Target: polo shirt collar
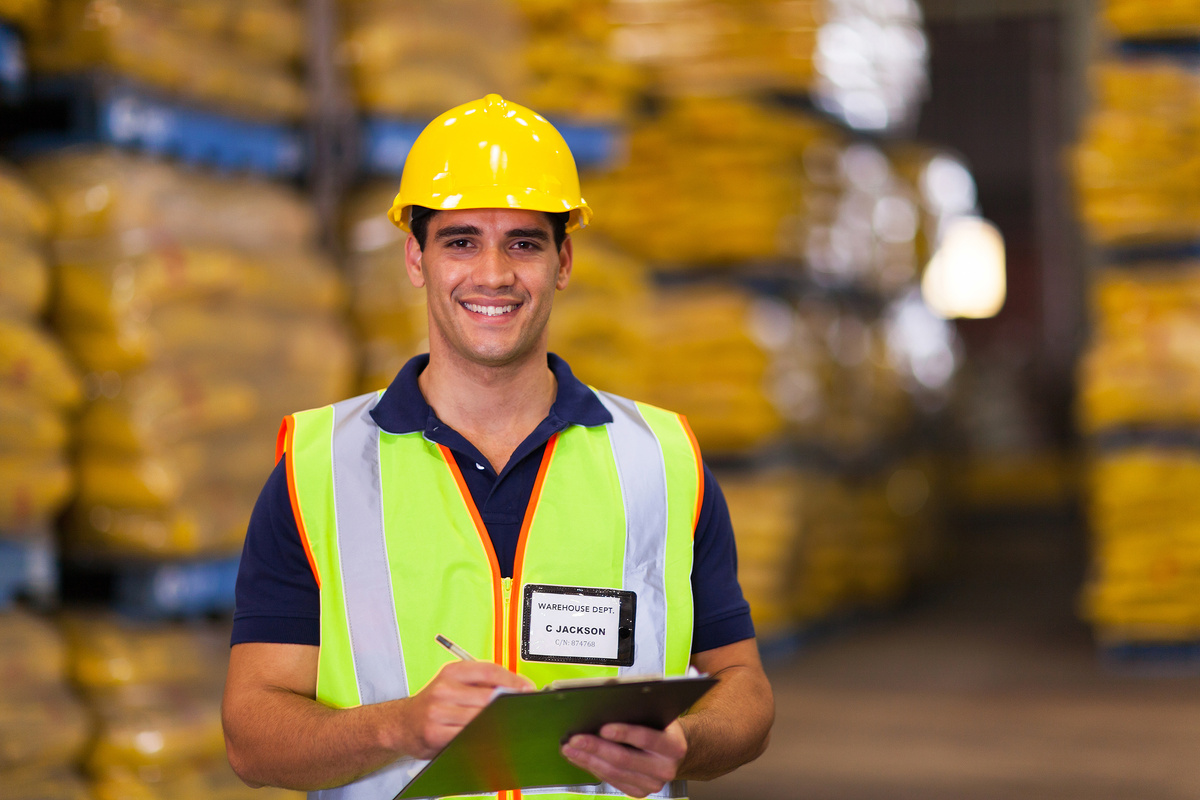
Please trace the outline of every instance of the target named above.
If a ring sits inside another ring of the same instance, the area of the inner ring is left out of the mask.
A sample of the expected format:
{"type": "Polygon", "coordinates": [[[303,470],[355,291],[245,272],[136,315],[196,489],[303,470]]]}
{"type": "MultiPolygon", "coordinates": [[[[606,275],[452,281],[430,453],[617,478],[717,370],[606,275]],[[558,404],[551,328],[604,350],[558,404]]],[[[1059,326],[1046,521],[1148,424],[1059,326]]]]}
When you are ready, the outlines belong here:
{"type": "MultiPolygon", "coordinates": [[[[429,354],[412,357],[399,372],[370,413],[377,425],[387,433],[396,434],[431,431],[441,424],[420,390],[417,377],[429,364],[429,354]]],[[[614,419],[592,390],[576,378],[565,361],[553,353],[547,353],[548,366],[557,379],[557,394],[546,421],[558,428],[573,424],[588,427],[611,423],[614,419]]]]}

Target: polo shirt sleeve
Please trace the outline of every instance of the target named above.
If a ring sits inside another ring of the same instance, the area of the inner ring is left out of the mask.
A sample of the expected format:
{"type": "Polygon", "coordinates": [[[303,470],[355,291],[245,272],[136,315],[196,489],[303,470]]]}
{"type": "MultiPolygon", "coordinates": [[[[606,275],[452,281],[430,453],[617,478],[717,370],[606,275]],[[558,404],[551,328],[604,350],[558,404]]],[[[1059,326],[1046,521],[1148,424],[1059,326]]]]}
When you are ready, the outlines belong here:
{"type": "Polygon", "coordinates": [[[303,547],[290,503],[284,459],[280,459],[261,492],[251,515],[237,576],[231,645],[253,642],[316,645],[320,644],[319,614],[320,610],[319,590],[303,547]]]}
{"type": "Polygon", "coordinates": [[[752,638],[755,634],[748,602],[744,599],[737,577],[737,556],[733,530],[727,503],[715,478],[705,464],[704,469],[704,493],[695,532],[693,555],[692,586],[694,614],[692,652],[697,653],[752,638]]]}

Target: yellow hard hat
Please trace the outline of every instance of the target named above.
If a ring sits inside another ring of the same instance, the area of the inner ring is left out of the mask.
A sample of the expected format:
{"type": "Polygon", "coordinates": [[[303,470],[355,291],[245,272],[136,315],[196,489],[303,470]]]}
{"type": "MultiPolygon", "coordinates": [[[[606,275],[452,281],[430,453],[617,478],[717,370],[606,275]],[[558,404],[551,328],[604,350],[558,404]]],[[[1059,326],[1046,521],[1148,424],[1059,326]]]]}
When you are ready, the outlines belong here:
{"type": "Polygon", "coordinates": [[[453,108],[432,121],[414,142],[405,162],[399,190],[388,215],[392,223],[409,232],[413,205],[439,210],[489,208],[512,208],[551,212],[570,212],[567,233],[588,225],[593,213],[581,195],[575,160],[561,135],[542,115],[494,94],[453,108]]]}

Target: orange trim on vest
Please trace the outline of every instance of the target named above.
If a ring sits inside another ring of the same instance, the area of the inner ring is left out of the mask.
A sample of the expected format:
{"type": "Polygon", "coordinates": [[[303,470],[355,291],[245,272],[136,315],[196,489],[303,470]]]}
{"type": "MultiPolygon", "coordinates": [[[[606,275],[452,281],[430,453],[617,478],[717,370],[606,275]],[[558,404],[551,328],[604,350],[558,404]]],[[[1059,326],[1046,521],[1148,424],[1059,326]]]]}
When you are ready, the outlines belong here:
{"type": "Polygon", "coordinates": [[[692,532],[693,541],[695,536],[695,531],[699,518],[704,495],[704,471],[701,453],[697,440],[687,421],[686,416],[678,415],[680,421],[688,437],[691,444],[696,464],[697,476],[697,495],[694,513],[692,532]]]}
{"type": "MultiPolygon", "coordinates": [[[[559,435],[555,432],[547,442],[527,507],[520,532],[515,555],[512,584],[515,589],[520,585],[528,533],[532,525],[546,476],[559,435]]],[[[518,644],[518,635],[520,626],[515,619],[509,628],[509,647],[506,667],[511,671],[516,672],[519,649],[518,644]]],[[[519,600],[513,607],[519,606],[519,600]]]]}
{"type": "Polygon", "coordinates": [[[491,569],[493,586],[493,611],[494,629],[493,650],[495,663],[504,666],[503,612],[502,581],[497,557],[488,532],[482,520],[472,496],[453,455],[444,445],[437,444],[443,459],[453,476],[462,498],[469,512],[488,558],[491,569]]]}
{"type": "Polygon", "coordinates": [[[294,427],[294,416],[290,415],[283,418],[277,437],[275,456],[275,463],[277,464],[287,450],[287,440],[291,428],[294,427]]]}
{"type": "Polygon", "coordinates": [[[295,483],[293,459],[293,440],[295,424],[294,417],[290,414],[284,420],[277,438],[277,461],[281,454],[285,459],[285,465],[289,498],[299,534],[305,554],[319,590],[321,586],[321,580],[315,559],[313,555],[301,512],[295,483]]]}

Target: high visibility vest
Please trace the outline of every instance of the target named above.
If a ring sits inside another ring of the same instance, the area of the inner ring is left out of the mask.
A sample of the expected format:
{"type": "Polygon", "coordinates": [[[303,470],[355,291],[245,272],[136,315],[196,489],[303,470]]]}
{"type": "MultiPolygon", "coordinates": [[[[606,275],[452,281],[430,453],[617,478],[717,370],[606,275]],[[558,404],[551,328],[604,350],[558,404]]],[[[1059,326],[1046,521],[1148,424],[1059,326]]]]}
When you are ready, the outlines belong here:
{"type": "MultiPolygon", "coordinates": [[[[451,452],[416,432],[395,435],[382,430],[369,414],[381,395],[373,393],[287,417],[280,432],[279,455],[285,455],[289,492],[300,535],[320,589],[320,641],[317,699],[332,707],[346,708],[411,696],[424,687],[453,656],[434,641],[440,633],[475,655],[529,677],[539,688],[556,679],[641,674],[683,675],[690,660],[693,615],[691,585],[692,544],[703,491],[703,470],[694,438],[681,415],[597,391],[615,421],[594,427],[570,426],[548,440],[520,533],[512,577],[502,579],[491,541],[451,452]],[[521,657],[523,588],[527,583],[634,591],[636,598],[633,665],[622,667],[528,661],[521,657]]],[[[344,787],[310,793],[310,799],[391,800],[427,762],[405,758],[344,787]]],[[[500,800],[536,795],[547,800],[622,794],[607,784],[499,792],[500,800]]],[[[686,784],[678,780],[653,797],[686,797],[686,784]]]]}

